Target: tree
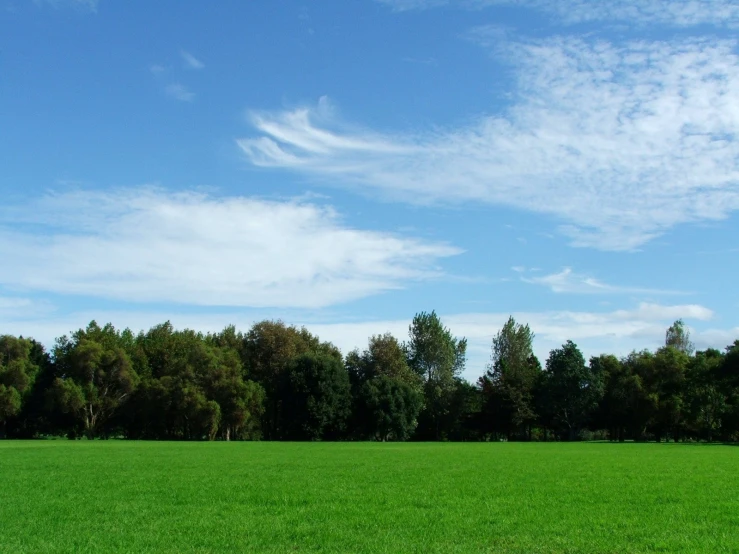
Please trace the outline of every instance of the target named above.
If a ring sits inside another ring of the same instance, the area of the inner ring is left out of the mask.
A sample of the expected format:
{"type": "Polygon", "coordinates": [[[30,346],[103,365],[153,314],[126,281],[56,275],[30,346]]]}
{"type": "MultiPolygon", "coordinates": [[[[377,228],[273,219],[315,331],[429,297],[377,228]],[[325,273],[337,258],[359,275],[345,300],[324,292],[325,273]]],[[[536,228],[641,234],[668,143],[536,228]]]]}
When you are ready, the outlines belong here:
{"type": "Polygon", "coordinates": [[[646,405],[642,379],[636,368],[643,360],[639,358],[639,354],[633,353],[631,357],[620,360],[612,355],[601,355],[590,359],[590,369],[603,385],[603,395],[596,414],[596,424],[601,428],[607,429],[611,440],[625,441],[626,437],[640,438],[644,431],[649,415],[640,418],[640,410],[646,405]]]}
{"type": "Polygon", "coordinates": [[[449,412],[455,388],[455,379],[464,369],[467,343],[466,339],[456,339],[442,323],[434,311],[430,313],[421,312],[414,317],[409,329],[409,340],[405,347],[409,367],[422,378],[425,398],[424,409],[420,417],[419,430],[422,436],[433,438],[437,440],[443,438],[448,429],[444,429],[442,424],[449,412]]]}
{"type": "Polygon", "coordinates": [[[487,420],[485,424],[487,431],[503,433],[509,440],[516,434],[530,438],[530,426],[536,419],[533,397],[533,390],[542,368],[533,353],[532,344],[534,336],[528,325],[518,325],[513,317],[509,317],[502,329],[493,337],[491,363],[485,375],[478,380],[478,385],[484,396],[484,411],[487,420]]]}
{"type": "Polygon", "coordinates": [[[690,334],[682,319],[678,319],[666,331],[665,346],[672,347],[681,352],[689,356],[694,352],[694,346],[690,339],[690,334]]]}
{"type": "Polygon", "coordinates": [[[8,421],[20,414],[24,400],[28,397],[40,367],[32,360],[32,350],[34,345],[32,341],[7,335],[1,335],[0,341],[0,434],[5,435],[8,421]]]}
{"type": "Polygon", "coordinates": [[[237,351],[228,346],[216,347],[205,345],[205,347],[211,349],[212,355],[206,371],[203,376],[202,385],[208,398],[217,403],[221,414],[221,419],[218,432],[226,440],[233,438],[257,438],[259,434],[259,420],[263,412],[264,396],[264,389],[257,383],[243,378],[243,368],[237,351]]]}
{"type": "Polygon", "coordinates": [[[351,395],[349,377],[340,359],[328,354],[317,354],[309,353],[300,356],[291,361],[283,380],[280,397],[283,406],[280,438],[288,440],[336,440],[342,437],[346,430],[346,425],[351,409],[351,395]]]}
{"type": "Polygon", "coordinates": [[[242,336],[232,327],[227,327],[222,333],[204,336],[191,330],[175,331],[168,321],[137,337],[137,342],[141,349],[142,369],[142,383],[132,403],[128,426],[130,435],[137,437],[199,440],[221,438],[226,440],[260,438],[260,417],[263,413],[264,391],[259,384],[246,379],[241,356],[242,336]]]}
{"type": "Polygon", "coordinates": [[[562,439],[574,440],[578,437],[579,431],[586,426],[602,395],[602,385],[598,377],[585,363],[582,353],[572,341],[567,341],[561,348],[552,350],[546,364],[546,371],[543,378],[543,390],[545,407],[551,423],[562,439]]]}
{"type": "Polygon", "coordinates": [[[739,339],[732,344],[726,347],[726,352],[718,368],[717,375],[718,386],[725,399],[726,406],[722,420],[721,431],[722,439],[726,441],[733,440],[739,440],[739,339]]]}
{"type": "Polygon", "coordinates": [[[710,442],[721,431],[723,419],[728,410],[727,398],[721,388],[719,378],[720,368],[724,360],[724,354],[716,349],[710,349],[698,352],[690,360],[686,377],[685,390],[686,422],[692,435],[710,442]]]}
{"type": "Polygon", "coordinates": [[[408,367],[405,351],[401,344],[389,332],[382,335],[373,335],[369,340],[368,347],[360,354],[358,350],[349,353],[345,363],[352,385],[353,406],[354,406],[352,426],[358,438],[369,438],[383,440],[405,440],[411,436],[417,427],[419,413],[423,405],[422,378],[408,367]]]}
{"type": "Polygon", "coordinates": [[[54,358],[63,375],[54,381],[53,395],[62,411],[70,412],[82,421],[85,434],[91,439],[97,436],[103,425],[127,399],[133,391],[139,378],[131,365],[130,358],[121,346],[127,337],[118,332],[110,323],[101,329],[93,320],[85,330],[81,329],[73,334],[71,338],[65,336],[59,339],[54,349],[54,358]]]}
{"type": "Polygon", "coordinates": [[[311,353],[329,356],[341,361],[341,354],[336,347],[329,343],[324,343],[305,329],[286,325],[281,321],[262,321],[255,324],[244,337],[243,358],[245,372],[265,389],[265,407],[261,425],[266,439],[275,439],[283,435],[279,424],[286,419],[282,417],[283,399],[280,393],[288,369],[295,359],[305,354],[311,353]]]}
{"type": "Polygon", "coordinates": [[[362,416],[360,420],[364,425],[364,437],[385,441],[391,440],[400,441],[407,440],[415,430],[417,423],[417,417],[424,399],[418,389],[404,382],[385,375],[378,375],[367,381],[361,387],[357,403],[362,416]]]}
{"type": "Polygon", "coordinates": [[[658,350],[654,356],[650,372],[645,380],[646,387],[656,401],[656,408],[651,423],[651,428],[658,443],[665,435],[670,434],[675,440],[679,439],[684,427],[684,387],[687,369],[690,362],[690,358],[685,351],[672,346],[666,346],[658,350]]]}

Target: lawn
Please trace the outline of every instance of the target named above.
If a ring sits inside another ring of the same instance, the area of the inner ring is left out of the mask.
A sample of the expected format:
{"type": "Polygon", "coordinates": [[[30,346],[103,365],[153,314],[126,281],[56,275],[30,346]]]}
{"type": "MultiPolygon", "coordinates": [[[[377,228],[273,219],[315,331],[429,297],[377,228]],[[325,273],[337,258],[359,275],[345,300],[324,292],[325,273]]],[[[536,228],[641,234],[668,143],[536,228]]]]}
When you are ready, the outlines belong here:
{"type": "Polygon", "coordinates": [[[739,552],[739,447],[639,444],[404,443],[171,443],[108,441],[0,442],[0,552],[386,552],[391,553],[464,552],[739,552]]]}

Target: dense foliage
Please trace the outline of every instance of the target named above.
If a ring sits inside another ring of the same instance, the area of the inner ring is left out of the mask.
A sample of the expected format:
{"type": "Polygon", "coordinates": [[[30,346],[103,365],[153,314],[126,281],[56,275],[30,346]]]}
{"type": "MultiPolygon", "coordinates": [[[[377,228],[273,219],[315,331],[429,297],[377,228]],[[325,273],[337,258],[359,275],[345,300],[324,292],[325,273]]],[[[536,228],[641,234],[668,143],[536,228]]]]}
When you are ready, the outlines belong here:
{"type": "Polygon", "coordinates": [[[35,340],[0,335],[0,436],[19,439],[62,434],[70,437],[187,440],[566,440],[605,438],[615,441],[676,440],[739,441],[739,340],[722,351],[712,349],[695,352],[686,328],[680,319],[666,331],[665,345],[656,351],[633,352],[621,359],[607,353],[587,360],[571,340],[551,352],[543,367],[532,351],[533,331],[511,318],[493,338],[490,366],[474,385],[463,379],[467,342],[445,327],[435,312],[415,315],[405,343],[389,334],[372,336],[365,351],[354,350],[346,355],[306,330],[275,321],[261,321],[243,334],[231,326],[214,335],[176,329],[168,322],[138,334],[95,323],[57,340],[49,353],[35,340]]]}

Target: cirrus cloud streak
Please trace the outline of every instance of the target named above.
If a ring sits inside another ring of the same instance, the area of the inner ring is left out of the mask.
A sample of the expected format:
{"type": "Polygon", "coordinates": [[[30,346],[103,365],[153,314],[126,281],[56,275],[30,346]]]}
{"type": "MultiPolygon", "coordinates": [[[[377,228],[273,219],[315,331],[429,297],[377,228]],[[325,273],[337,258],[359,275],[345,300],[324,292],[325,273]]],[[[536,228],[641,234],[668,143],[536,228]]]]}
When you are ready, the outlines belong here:
{"type": "Polygon", "coordinates": [[[723,219],[739,207],[739,62],[735,41],[632,42],[620,45],[563,37],[502,43],[497,29],[479,28],[468,35],[516,68],[515,100],[504,113],[479,118],[472,125],[408,134],[346,128],[322,102],[319,107],[272,113],[254,113],[251,121],[258,135],[237,141],[250,162],[257,166],[293,170],[322,182],[380,191],[387,198],[417,203],[479,202],[513,207],[552,216],[573,245],[610,250],[633,250],[679,224],[723,219]]]}

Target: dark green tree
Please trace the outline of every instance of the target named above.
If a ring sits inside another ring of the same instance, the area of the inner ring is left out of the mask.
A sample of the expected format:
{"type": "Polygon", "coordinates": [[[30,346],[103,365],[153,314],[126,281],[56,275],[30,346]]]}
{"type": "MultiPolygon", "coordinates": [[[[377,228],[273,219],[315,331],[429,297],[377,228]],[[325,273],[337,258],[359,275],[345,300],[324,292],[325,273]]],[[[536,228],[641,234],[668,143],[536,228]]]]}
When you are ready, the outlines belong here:
{"type": "Polygon", "coordinates": [[[424,408],[419,419],[419,435],[423,438],[439,440],[445,437],[448,431],[444,424],[450,412],[456,385],[456,379],[464,369],[467,343],[466,339],[456,339],[449,329],[444,327],[436,312],[429,313],[421,312],[414,317],[409,329],[409,340],[405,347],[409,367],[423,379],[424,397],[424,408]]]}
{"type": "Polygon", "coordinates": [[[405,440],[411,436],[416,429],[419,413],[423,405],[422,378],[409,368],[403,346],[389,333],[382,335],[374,335],[369,340],[368,348],[360,354],[358,350],[350,352],[345,363],[352,385],[353,407],[352,427],[355,437],[382,440],[405,440]]]}
{"type": "Polygon", "coordinates": [[[281,392],[288,369],[296,358],[309,353],[330,356],[341,362],[342,356],[338,349],[330,343],[323,343],[306,329],[286,325],[281,321],[268,321],[264,320],[255,324],[244,337],[243,356],[244,367],[250,377],[261,385],[265,391],[265,402],[262,426],[265,438],[270,440],[277,439],[284,434],[279,425],[286,420],[282,415],[284,397],[281,392]]]}
{"type": "Polygon", "coordinates": [[[530,438],[531,425],[537,420],[533,396],[534,388],[540,377],[541,367],[533,352],[532,346],[534,335],[528,325],[518,325],[513,317],[509,317],[502,329],[493,337],[491,362],[486,374],[477,382],[484,398],[485,429],[490,432],[503,434],[509,440],[514,437],[530,438]]]}
{"type": "Polygon", "coordinates": [[[417,417],[423,402],[423,397],[418,389],[402,381],[383,375],[379,375],[367,381],[361,387],[357,401],[361,416],[359,420],[363,425],[364,437],[384,441],[392,440],[397,441],[407,440],[413,433],[417,425],[417,417]]]}
{"type": "Polygon", "coordinates": [[[646,405],[651,405],[645,398],[642,379],[637,370],[637,366],[641,361],[638,353],[633,353],[631,357],[621,360],[612,355],[602,355],[590,358],[590,367],[592,371],[603,385],[603,395],[595,417],[596,426],[607,430],[611,440],[622,442],[629,438],[640,438],[645,430],[649,415],[640,415],[646,405]]]}
{"type": "Polygon", "coordinates": [[[552,350],[546,364],[546,370],[543,376],[543,384],[544,408],[550,424],[558,435],[565,440],[576,440],[581,430],[586,427],[598,404],[602,395],[602,384],[598,376],[586,365],[582,354],[577,346],[571,341],[567,341],[561,348],[552,350]]]}
{"type": "Polygon", "coordinates": [[[31,340],[5,335],[1,335],[0,340],[0,436],[5,435],[8,422],[20,414],[24,402],[29,396],[39,370],[38,364],[34,363],[32,355],[34,344],[31,340]]]}
{"type": "Polygon", "coordinates": [[[704,351],[696,352],[694,357],[690,358],[685,385],[685,416],[689,434],[700,439],[710,442],[720,434],[724,417],[729,407],[728,400],[721,388],[718,376],[724,359],[723,353],[715,349],[709,349],[704,351]]]}
{"type": "Polygon", "coordinates": [[[280,438],[288,440],[339,440],[346,434],[346,425],[351,412],[351,389],[349,376],[341,360],[333,355],[308,353],[299,356],[291,361],[284,376],[280,393],[282,422],[280,426],[281,434],[280,438]]]}
{"type": "Polygon", "coordinates": [[[663,437],[670,436],[676,440],[679,440],[684,430],[685,423],[684,418],[685,403],[684,392],[686,375],[690,360],[689,356],[684,351],[672,346],[666,346],[658,350],[653,357],[651,368],[645,379],[646,388],[656,402],[656,406],[650,426],[650,428],[658,443],[663,437]]]}
{"type": "Polygon", "coordinates": [[[54,360],[60,375],[55,381],[52,390],[53,397],[58,407],[64,412],[70,412],[82,423],[85,435],[91,439],[99,435],[105,424],[128,398],[135,389],[138,379],[124,346],[129,343],[130,333],[120,333],[110,323],[101,329],[94,320],[87,327],[74,333],[71,338],[64,336],[59,339],[54,349],[54,360]]]}

